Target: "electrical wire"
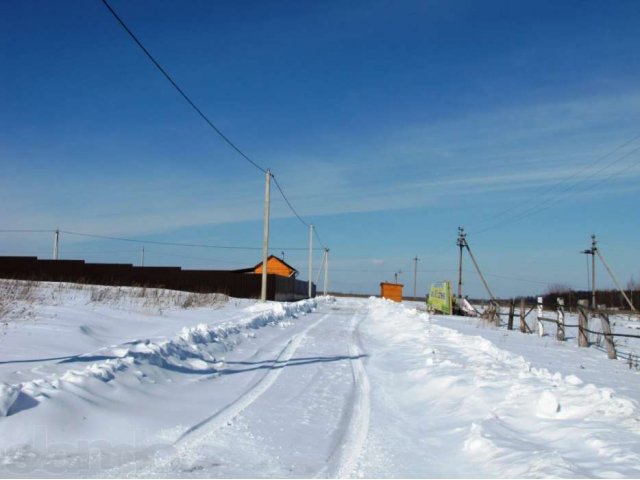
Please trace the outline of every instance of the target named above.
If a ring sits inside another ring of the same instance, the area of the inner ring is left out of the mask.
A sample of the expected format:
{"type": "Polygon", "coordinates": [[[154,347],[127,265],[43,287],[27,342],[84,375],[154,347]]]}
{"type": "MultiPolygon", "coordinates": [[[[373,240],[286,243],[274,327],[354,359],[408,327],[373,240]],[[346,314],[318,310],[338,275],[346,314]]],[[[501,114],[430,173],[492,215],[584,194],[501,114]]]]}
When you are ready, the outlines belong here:
{"type": "MultiPolygon", "coordinates": [[[[630,139],[619,145],[607,153],[599,157],[582,169],[575,172],[571,175],[561,180],[550,187],[546,191],[541,194],[543,195],[538,194],[502,211],[497,214],[487,218],[481,223],[485,223],[490,220],[499,218],[505,214],[518,209],[523,205],[529,204],[532,198],[538,199],[540,196],[544,196],[563,184],[593,167],[601,161],[617,152],[626,146],[632,143],[636,140],[640,138],[640,133],[630,139]]],[[[474,233],[480,233],[479,231],[474,233]]]]}
{"type": "MultiPolygon", "coordinates": [[[[517,222],[532,215],[536,214],[551,207],[550,202],[564,197],[571,193],[572,190],[622,160],[639,151],[640,147],[636,147],[622,156],[614,160],[598,170],[567,186],[565,190],[555,195],[548,198],[542,202],[529,208],[510,218],[503,222],[498,222],[480,230],[471,233],[477,235],[517,222]]],[[[628,170],[640,162],[640,159],[626,166],[623,170],[610,174],[594,183],[593,186],[599,185],[605,181],[628,170]]]]}
{"type": "Polygon", "coordinates": [[[149,59],[178,92],[198,114],[218,135],[242,157],[261,172],[265,173],[268,171],[259,165],[248,156],[217,127],[188,96],[153,56],[136,36],[128,27],[122,19],[110,5],[106,0],[101,0],[104,5],[127,33],[142,50],[149,59]]]}
{"type": "MultiPolygon", "coordinates": [[[[143,244],[147,244],[182,247],[204,248],[217,249],[241,250],[262,251],[261,247],[234,246],[182,243],[135,239],[85,233],[62,230],[60,230],[60,233],[77,236],[110,240],[123,241],[143,244]]],[[[272,247],[273,249],[288,250],[308,250],[307,248],[299,247],[272,247]]]]}
{"type": "MultiPolygon", "coordinates": [[[[106,0],[101,0],[104,5],[121,26],[140,48],[148,58],[184,99],[212,129],[230,146],[242,157],[252,165],[263,173],[268,173],[268,171],[253,160],[246,154],[228,137],[212,122],[181,88],[177,83],[161,65],[143,44],[106,0]]],[[[269,172],[277,188],[290,209],[299,220],[308,228],[309,224],[299,215],[285,194],[274,175],[269,172]]],[[[326,248],[318,236],[318,239],[324,250],[326,248]]]]}
{"type": "Polygon", "coordinates": [[[55,233],[55,230],[40,230],[20,229],[7,229],[5,230],[0,230],[0,233],[55,233]]]}
{"type": "Polygon", "coordinates": [[[310,226],[297,212],[285,194],[279,183],[276,178],[275,175],[271,174],[272,178],[277,188],[285,201],[289,208],[303,225],[309,228],[310,226]]]}
{"type": "MultiPolygon", "coordinates": [[[[293,206],[284,192],[284,191],[278,182],[274,174],[271,175],[271,176],[278,190],[285,201],[289,208],[295,216],[305,227],[310,228],[310,224],[303,219],[298,213],[293,206]]],[[[314,225],[314,235],[322,247],[323,250],[326,250],[326,247],[319,236],[317,226],[314,225]]]]}

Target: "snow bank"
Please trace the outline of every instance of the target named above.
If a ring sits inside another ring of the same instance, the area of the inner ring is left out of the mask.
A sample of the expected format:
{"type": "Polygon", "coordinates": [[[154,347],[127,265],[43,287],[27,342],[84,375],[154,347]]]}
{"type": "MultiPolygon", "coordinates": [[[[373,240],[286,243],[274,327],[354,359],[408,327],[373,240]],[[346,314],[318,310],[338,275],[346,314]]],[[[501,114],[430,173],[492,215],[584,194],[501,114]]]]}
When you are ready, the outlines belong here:
{"type": "Polygon", "coordinates": [[[37,401],[44,400],[56,391],[73,391],[73,386],[86,386],[91,382],[110,382],[121,372],[130,371],[142,382],[151,380],[148,374],[142,371],[143,366],[154,367],[184,373],[214,373],[224,367],[224,362],[218,359],[220,355],[232,348],[244,337],[252,336],[252,331],[267,326],[284,326],[299,315],[303,315],[314,310],[317,305],[316,300],[307,300],[294,303],[267,303],[249,307],[247,315],[235,321],[214,325],[200,324],[194,327],[183,329],[175,338],[156,341],[141,339],[70,358],[60,363],[90,362],[95,359],[100,359],[81,370],[68,370],[64,373],[13,385],[0,385],[0,415],[6,415],[17,396],[22,393],[37,401]]]}
{"type": "Polygon", "coordinates": [[[19,395],[20,391],[18,387],[4,383],[0,383],[0,417],[7,416],[10,409],[19,395]]]}
{"type": "Polygon", "coordinates": [[[389,382],[407,419],[402,431],[407,432],[414,428],[422,434],[448,439],[456,444],[449,448],[461,448],[467,460],[478,468],[479,475],[514,477],[635,476],[640,472],[640,410],[637,400],[617,394],[615,380],[610,381],[611,387],[599,387],[563,370],[564,362],[553,362],[561,350],[566,362],[571,352],[562,350],[562,345],[550,345],[537,351],[536,364],[552,365],[551,369],[537,367],[517,351],[517,343],[509,343],[512,338],[497,334],[490,340],[481,336],[485,329],[466,326],[465,333],[437,324],[435,318],[400,304],[378,299],[369,299],[368,304],[371,320],[367,332],[379,343],[375,348],[387,358],[402,358],[402,364],[393,366],[370,359],[370,367],[378,366],[384,382],[389,382]],[[386,371],[393,371],[393,376],[387,378],[386,371]],[[514,352],[500,347],[508,345],[514,352]]]}

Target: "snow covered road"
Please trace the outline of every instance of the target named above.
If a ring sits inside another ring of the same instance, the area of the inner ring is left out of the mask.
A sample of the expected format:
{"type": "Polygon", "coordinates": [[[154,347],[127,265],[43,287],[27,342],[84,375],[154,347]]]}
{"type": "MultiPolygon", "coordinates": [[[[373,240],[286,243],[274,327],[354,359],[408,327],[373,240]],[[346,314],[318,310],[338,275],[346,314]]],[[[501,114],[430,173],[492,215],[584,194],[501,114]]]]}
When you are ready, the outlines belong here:
{"type": "MultiPolygon", "coordinates": [[[[527,351],[519,347],[520,332],[500,337],[500,346],[485,333],[497,333],[451,318],[432,317],[405,306],[377,299],[321,299],[284,305],[244,303],[217,309],[167,310],[158,319],[154,338],[140,337],[139,324],[132,321],[130,338],[122,325],[110,327],[129,340],[95,347],[95,334],[88,349],[76,338],[68,350],[86,348],[87,353],[56,361],[20,363],[25,351],[24,339],[49,331],[44,311],[51,313],[52,304],[34,310],[34,324],[10,328],[0,347],[11,359],[0,358],[0,379],[7,416],[0,418],[0,476],[203,477],[640,477],[640,394],[640,375],[620,362],[609,363],[600,376],[595,366],[586,381],[553,361],[561,347],[563,359],[586,354],[559,346],[527,351]],[[156,335],[182,323],[173,334],[156,335]],[[625,382],[624,395],[618,394],[618,382],[625,382]],[[619,363],[617,378],[609,370],[619,363]]],[[[83,306],[85,327],[98,327],[100,309],[126,322],[126,312],[83,306]]],[[[61,311],[54,324],[75,332],[73,313],[66,325],[61,311]]],[[[37,352],[44,359],[57,357],[53,352],[37,352]]],[[[44,339],[34,338],[43,350],[49,347],[44,339]]]]}

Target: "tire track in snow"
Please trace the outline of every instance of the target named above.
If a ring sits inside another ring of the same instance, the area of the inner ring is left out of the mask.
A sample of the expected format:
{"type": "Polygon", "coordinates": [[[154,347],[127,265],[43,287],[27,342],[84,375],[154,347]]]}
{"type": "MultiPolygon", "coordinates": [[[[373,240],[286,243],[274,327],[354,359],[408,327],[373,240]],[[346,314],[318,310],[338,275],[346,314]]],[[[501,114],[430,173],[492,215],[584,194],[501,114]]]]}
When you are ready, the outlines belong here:
{"type": "Polygon", "coordinates": [[[208,431],[214,430],[226,424],[241,412],[253,403],[273,385],[296,351],[303,340],[311,330],[321,323],[328,315],[324,315],[318,320],[296,335],[290,340],[267,371],[267,373],[255,384],[246,391],[236,400],[219,411],[190,428],[179,437],[174,444],[178,444],[206,425],[208,431]]]}
{"type": "Polygon", "coordinates": [[[172,446],[169,454],[153,460],[150,468],[137,471],[137,475],[156,472],[172,463],[175,459],[180,457],[191,449],[192,445],[205,441],[207,436],[213,433],[220,428],[228,424],[236,417],[262,396],[276,381],[310,331],[316,327],[331,314],[326,314],[290,339],[262,378],[234,401],[215,413],[190,428],[177,439],[172,446]]]}
{"type": "Polygon", "coordinates": [[[353,317],[352,322],[352,339],[348,348],[351,364],[353,383],[353,393],[349,409],[345,417],[348,421],[343,434],[336,443],[334,450],[327,463],[326,467],[320,471],[316,477],[343,478],[351,477],[366,443],[369,428],[370,414],[370,382],[362,360],[363,352],[360,346],[359,333],[359,325],[365,314],[361,314],[353,317]]]}

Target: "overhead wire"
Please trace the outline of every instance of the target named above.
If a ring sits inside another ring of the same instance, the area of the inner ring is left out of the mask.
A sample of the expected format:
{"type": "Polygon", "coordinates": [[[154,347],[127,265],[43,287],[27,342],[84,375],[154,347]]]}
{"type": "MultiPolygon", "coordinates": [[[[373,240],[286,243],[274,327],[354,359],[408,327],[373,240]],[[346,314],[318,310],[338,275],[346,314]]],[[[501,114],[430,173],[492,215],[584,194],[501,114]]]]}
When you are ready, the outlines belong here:
{"type": "MultiPolygon", "coordinates": [[[[635,136],[619,145],[612,150],[594,160],[585,167],[579,170],[555,183],[544,192],[541,195],[537,194],[531,198],[538,198],[541,196],[545,196],[552,191],[563,184],[595,166],[601,161],[612,155],[631,143],[640,138],[640,134],[635,135],[635,136]]],[[[490,220],[499,218],[505,214],[518,209],[523,205],[527,205],[530,201],[530,197],[521,202],[483,220],[481,223],[485,223],[490,220]]]]}
{"type": "MultiPolygon", "coordinates": [[[[572,190],[591,179],[595,176],[603,172],[617,163],[635,153],[640,151],[640,146],[639,146],[610,162],[606,165],[598,170],[576,181],[569,185],[562,191],[553,196],[549,197],[545,200],[524,210],[502,222],[496,222],[485,228],[475,231],[470,231],[471,234],[476,235],[517,222],[523,219],[547,209],[552,206],[551,202],[562,198],[571,193],[572,190]]],[[[633,167],[636,163],[640,163],[640,159],[628,165],[622,170],[609,175],[597,181],[593,186],[599,185],[605,181],[633,167]]]]}
{"type": "MultiPolygon", "coordinates": [[[[103,4],[126,32],[140,48],[147,57],[185,100],[212,129],[230,146],[243,158],[256,168],[263,173],[269,173],[281,195],[290,209],[298,219],[308,228],[309,224],[299,215],[287,197],[273,174],[253,160],[238,147],[230,138],[225,135],[189,97],[171,76],[154,57],[106,0],[101,0],[103,4]]],[[[320,243],[324,250],[326,247],[322,243],[318,237],[320,243]]]]}
{"type": "Polygon", "coordinates": [[[1,229],[0,233],[53,233],[56,231],[54,230],[43,230],[23,229],[1,229]]]}
{"type": "Polygon", "coordinates": [[[142,50],[149,59],[178,92],[198,114],[222,139],[247,161],[260,171],[266,174],[267,170],[254,161],[246,154],[217,127],[190,98],[174,80],[147,49],[137,37],[129,28],[122,19],[106,0],[101,0],[104,5],[127,33],[142,50]]]}
{"type": "MultiPolygon", "coordinates": [[[[259,251],[263,249],[260,247],[237,246],[223,245],[212,245],[208,244],[186,243],[172,242],[149,240],[126,238],[78,232],[64,230],[60,230],[60,233],[71,235],[93,238],[122,241],[144,244],[148,244],[183,247],[203,248],[216,249],[241,250],[246,250],[259,251]]],[[[307,248],[301,247],[272,247],[273,249],[290,250],[308,250],[307,248]]]]}
{"type": "MultiPolygon", "coordinates": [[[[310,228],[310,224],[303,219],[298,213],[290,201],[274,175],[272,173],[272,178],[276,187],[285,201],[285,202],[289,208],[295,216],[305,227],[310,228]]],[[[318,226],[314,225],[314,235],[324,250],[326,250],[326,247],[319,236],[317,227],[318,226]]]]}

